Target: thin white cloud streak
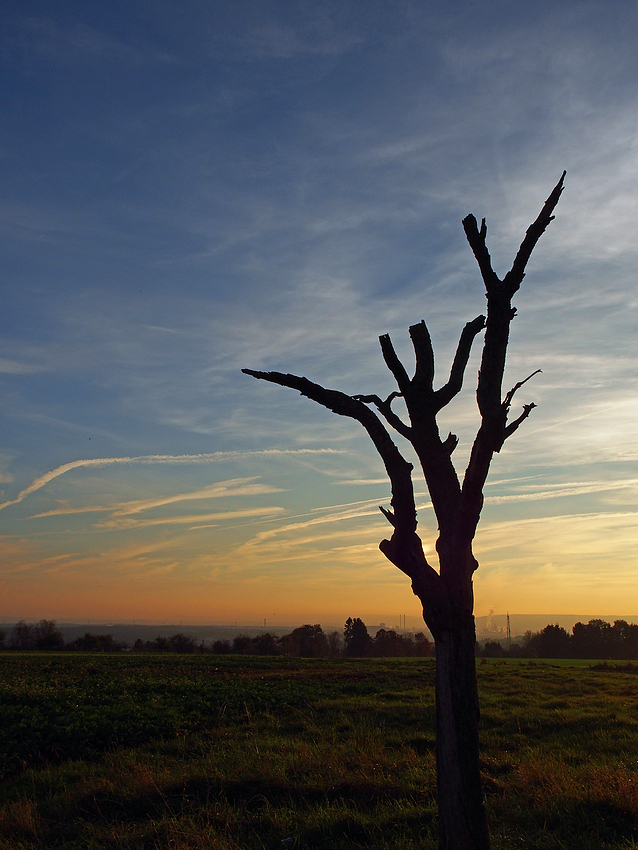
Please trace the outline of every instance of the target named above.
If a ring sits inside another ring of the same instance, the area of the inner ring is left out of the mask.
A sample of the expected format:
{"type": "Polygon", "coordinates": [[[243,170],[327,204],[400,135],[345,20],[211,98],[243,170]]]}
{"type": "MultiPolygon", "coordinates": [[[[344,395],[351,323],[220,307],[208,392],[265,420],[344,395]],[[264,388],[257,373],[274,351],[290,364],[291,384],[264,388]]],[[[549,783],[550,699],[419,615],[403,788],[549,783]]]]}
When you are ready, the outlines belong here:
{"type": "MultiPolygon", "coordinates": [[[[581,482],[568,482],[549,485],[544,489],[533,492],[511,494],[495,496],[486,495],[486,503],[502,503],[534,501],[604,492],[608,491],[635,488],[638,484],[638,479],[633,478],[614,481],[605,480],[581,482]]],[[[486,485],[501,486],[508,483],[517,483],[536,478],[536,476],[529,476],[522,478],[516,478],[487,482],[486,485]]],[[[383,483],[383,479],[362,479],[339,482],[341,484],[351,485],[376,484],[383,483]]],[[[532,485],[522,485],[528,487],[532,485]]]]}
{"type": "MultiPolygon", "coordinates": [[[[563,426],[570,423],[587,419],[594,417],[598,417],[602,414],[615,410],[625,405],[625,399],[612,406],[602,408],[598,408],[592,411],[555,422],[529,431],[528,436],[532,435],[563,426]]],[[[579,385],[582,386],[582,381],[579,385]]]]}
{"type": "Polygon", "coordinates": [[[484,525],[477,537],[476,550],[481,566],[504,562],[508,569],[522,573],[531,565],[535,567],[550,560],[559,565],[580,567],[585,571],[594,565],[599,584],[602,576],[629,569],[635,577],[635,531],[638,512],[634,511],[597,512],[580,513],[491,522],[484,525]],[[610,569],[610,558],[614,568],[610,569]]]}
{"type": "MultiPolygon", "coordinates": [[[[597,520],[608,521],[634,517],[638,517],[638,511],[627,510],[610,512],[604,511],[598,511],[583,513],[575,513],[510,520],[497,520],[483,525],[483,533],[485,537],[489,531],[499,533],[504,530],[542,525],[548,523],[565,523],[597,520]]],[[[544,536],[551,545],[552,540],[551,535],[544,532],[544,536]]],[[[503,538],[506,543],[512,542],[510,538],[503,538]]],[[[601,539],[601,545],[605,545],[605,541],[601,539]]]]}
{"type": "Polygon", "coordinates": [[[64,464],[37,478],[14,499],[0,503],[0,510],[21,502],[30,495],[43,487],[56,478],[74,469],[86,467],[102,467],[114,464],[185,464],[208,463],[230,460],[236,460],[256,456],[275,456],[314,454],[338,454],[340,450],[325,448],[318,449],[295,449],[287,450],[271,449],[251,451],[235,451],[206,453],[190,455],[148,455],[133,457],[124,457],[85,459],[74,461],[64,464]]]}
{"type": "Polygon", "coordinates": [[[110,506],[97,506],[69,507],[59,508],[33,515],[33,518],[39,518],[89,512],[112,512],[113,517],[124,516],[179,502],[204,499],[241,496],[253,496],[283,492],[281,488],[270,485],[249,483],[255,481],[255,477],[233,479],[216,483],[207,487],[194,491],[156,498],[117,503],[110,506]]]}
{"type": "Polygon", "coordinates": [[[575,486],[556,484],[551,489],[534,492],[499,496],[489,496],[486,501],[490,503],[503,503],[525,501],[534,501],[589,494],[635,487],[638,483],[638,479],[628,479],[619,481],[608,481],[588,482],[575,486]]]}
{"type": "MultiPolygon", "coordinates": [[[[310,515],[301,515],[298,522],[291,522],[261,531],[238,547],[234,554],[248,555],[259,552],[266,555],[275,545],[283,558],[283,550],[296,549],[302,546],[311,546],[319,542],[355,533],[359,538],[372,534],[376,537],[382,529],[367,528],[364,533],[362,528],[354,532],[350,529],[333,533],[320,533],[316,535],[301,535],[303,531],[311,527],[368,517],[377,516],[378,500],[371,499],[364,501],[313,509],[310,515]],[[319,511],[329,511],[324,516],[312,516],[319,511]],[[289,540],[280,539],[288,535],[289,540]]],[[[502,503],[536,501],[626,489],[638,486],[638,479],[625,479],[618,481],[590,481],[577,484],[570,482],[563,484],[549,485],[547,489],[534,492],[488,497],[487,503],[502,503]]],[[[570,517],[576,521],[585,514],[561,515],[554,517],[546,517],[526,522],[569,521],[570,517]]],[[[618,516],[622,514],[602,511],[597,514],[586,514],[602,518],[618,516]]],[[[418,512],[431,507],[431,501],[417,505],[418,512]]],[[[423,545],[428,553],[431,549],[424,538],[423,545]]],[[[526,520],[514,520],[511,525],[516,526],[526,520]]],[[[507,523],[496,523],[500,529],[507,523]]],[[[505,482],[492,482],[499,485],[505,482]]]]}
{"type": "Polygon", "coordinates": [[[249,540],[243,543],[235,550],[235,554],[247,554],[260,547],[270,539],[292,532],[298,532],[309,527],[329,523],[365,517],[374,515],[379,509],[363,508],[341,511],[320,517],[316,517],[300,522],[295,522],[262,531],[249,540]]]}
{"type": "Polygon", "coordinates": [[[490,480],[486,481],[485,486],[501,486],[505,484],[509,484],[514,483],[518,484],[524,481],[528,481],[540,478],[538,475],[528,475],[526,476],[516,476],[518,477],[490,480]]]}
{"type": "Polygon", "coordinates": [[[388,484],[389,480],[386,478],[378,478],[374,479],[356,479],[342,480],[335,482],[336,484],[349,486],[370,485],[388,484]]]}
{"type": "MultiPolygon", "coordinates": [[[[313,526],[373,516],[380,516],[378,500],[368,500],[363,502],[358,502],[316,510],[327,510],[331,512],[326,515],[303,520],[299,522],[288,522],[287,524],[260,532],[252,538],[242,544],[235,550],[235,554],[242,554],[250,552],[261,546],[267,541],[290,532],[298,532],[313,526]]],[[[430,502],[417,505],[417,510],[423,510],[430,506],[430,502]]],[[[327,539],[325,535],[320,535],[315,539],[327,539]]],[[[307,542],[314,538],[306,538],[303,542],[307,542]]],[[[301,545],[296,540],[292,545],[301,545]]],[[[334,536],[342,536],[343,532],[334,536]]]]}
{"type": "Polygon", "coordinates": [[[239,509],[232,511],[221,512],[198,515],[190,515],[144,519],[138,519],[127,517],[114,518],[95,524],[96,529],[116,530],[142,528],[160,525],[173,525],[186,524],[192,526],[199,522],[207,523],[247,517],[268,516],[282,513],[284,509],[277,506],[264,506],[266,507],[239,509]]]}

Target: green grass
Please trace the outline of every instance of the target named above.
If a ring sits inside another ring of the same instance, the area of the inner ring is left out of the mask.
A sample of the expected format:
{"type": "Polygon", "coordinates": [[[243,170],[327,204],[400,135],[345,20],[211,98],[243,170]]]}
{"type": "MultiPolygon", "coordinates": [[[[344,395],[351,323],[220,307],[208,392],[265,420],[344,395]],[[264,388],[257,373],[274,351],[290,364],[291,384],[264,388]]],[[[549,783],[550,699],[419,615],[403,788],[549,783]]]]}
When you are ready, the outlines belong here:
{"type": "MultiPolygon", "coordinates": [[[[201,656],[4,654],[0,663],[0,850],[34,850],[38,848],[157,850],[260,850],[283,847],[424,850],[437,847],[434,742],[434,661],[427,659],[314,660],[201,656]]],[[[638,848],[638,675],[621,667],[598,670],[584,666],[492,660],[477,665],[482,708],[482,767],[494,848],[517,848],[599,850],[638,848]]]]}

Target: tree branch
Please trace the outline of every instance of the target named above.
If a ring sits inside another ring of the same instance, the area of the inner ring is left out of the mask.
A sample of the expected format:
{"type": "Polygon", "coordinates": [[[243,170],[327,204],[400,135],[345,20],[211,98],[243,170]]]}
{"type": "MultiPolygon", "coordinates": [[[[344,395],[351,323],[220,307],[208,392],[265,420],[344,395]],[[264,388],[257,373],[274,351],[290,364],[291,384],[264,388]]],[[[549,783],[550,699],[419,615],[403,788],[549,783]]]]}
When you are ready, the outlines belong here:
{"type": "MultiPolygon", "coordinates": [[[[391,500],[392,512],[382,510],[395,529],[390,540],[383,540],[379,547],[389,560],[409,576],[420,586],[427,587],[433,593],[438,593],[439,575],[427,562],[420,539],[416,533],[417,521],[413,487],[411,475],[413,465],[404,459],[378,416],[361,401],[338,391],[327,389],[302,377],[289,374],[242,369],[242,372],[256,378],[294,389],[337,414],[352,418],[360,422],[367,431],[382,459],[391,484],[392,496],[391,500]]],[[[443,604],[439,601],[433,600],[431,604],[443,604]]]]}
{"type": "Polygon", "coordinates": [[[380,505],[379,509],[391,525],[394,527],[396,526],[395,518],[393,512],[387,509],[380,505]]]}
{"type": "Polygon", "coordinates": [[[558,203],[564,187],[564,179],[567,171],[563,171],[561,178],[548,197],[538,217],[528,229],[525,237],[519,248],[511,269],[504,278],[504,284],[511,297],[519,288],[525,274],[525,268],[535,246],[547,227],[554,218],[552,213],[558,203]]]}
{"type": "Polygon", "coordinates": [[[453,452],[458,444],[458,437],[450,431],[447,437],[442,443],[443,448],[450,456],[453,452]]]}
{"type": "Polygon", "coordinates": [[[357,394],[351,397],[354,399],[369,404],[374,404],[383,415],[387,422],[399,433],[405,438],[411,440],[411,428],[396,414],[391,410],[391,401],[395,398],[402,397],[402,394],[395,391],[389,395],[385,401],[381,400],[376,394],[364,395],[357,394]]]}
{"type": "Polygon", "coordinates": [[[501,283],[492,267],[490,255],[486,245],[487,228],[485,219],[482,220],[481,230],[479,232],[476,219],[473,214],[469,214],[462,222],[467,239],[477,261],[487,292],[501,283]]]}
{"type": "Polygon", "coordinates": [[[482,422],[474,442],[463,482],[459,524],[462,536],[471,541],[475,532],[483,501],[482,491],[494,453],[500,451],[505,439],[514,432],[535,406],[526,405],[521,416],[508,426],[507,415],[514,394],[532,375],[516,385],[502,399],[502,387],[510,324],[515,314],[511,304],[511,298],[520,286],[529,257],[541,236],[553,218],[552,214],[560,198],[565,176],[564,172],[545,203],[537,218],[528,229],[510,270],[502,283],[492,270],[488,251],[485,245],[486,228],[482,227],[479,234],[474,216],[468,216],[463,223],[469,243],[476,257],[486,288],[488,305],[486,327],[477,391],[477,400],[482,422]]]}
{"type": "Polygon", "coordinates": [[[527,377],[521,381],[516,383],[514,387],[508,392],[503,403],[504,408],[507,411],[511,405],[511,402],[515,393],[521,387],[528,381],[537,374],[542,373],[542,369],[537,369],[527,377]]]}
{"type": "MultiPolygon", "coordinates": [[[[537,405],[534,402],[529,404],[523,405],[523,413],[515,420],[511,423],[507,425],[504,431],[503,442],[516,431],[522,422],[529,416],[531,412],[537,405]]],[[[500,447],[495,450],[500,452],[500,447]]]]}
{"type": "Polygon", "coordinates": [[[416,367],[414,376],[411,383],[415,389],[420,390],[431,391],[434,378],[434,354],[430,335],[424,320],[419,323],[409,327],[409,333],[412,340],[416,358],[416,367]]]}
{"type": "Polygon", "coordinates": [[[400,391],[405,396],[406,390],[409,390],[410,384],[410,380],[404,367],[397,355],[388,334],[384,334],[379,337],[382,353],[386,364],[392,373],[396,380],[400,391]]]}
{"type": "Polygon", "coordinates": [[[469,214],[462,222],[468,241],[477,261],[488,293],[495,291],[502,284],[504,290],[511,298],[519,288],[524,276],[526,265],[538,241],[554,217],[552,214],[559,200],[563,190],[566,171],[564,171],[559,181],[550,194],[537,218],[528,229],[510,270],[501,282],[492,267],[490,255],[486,245],[487,227],[484,218],[479,232],[475,215],[469,214]]]}
{"type": "Polygon", "coordinates": [[[537,405],[533,403],[523,405],[523,412],[516,420],[509,424],[506,424],[512,400],[515,392],[537,374],[543,371],[538,369],[521,381],[516,383],[513,388],[509,390],[502,404],[503,416],[503,425],[501,433],[494,446],[494,451],[498,453],[502,447],[506,439],[514,433],[522,422],[528,417],[531,412],[537,405]]]}
{"type": "Polygon", "coordinates": [[[474,339],[479,332],[485,328],[486,320],[485,316],[481,315],[467,323],[463,329],[452,365],[448,382],[434,393],[436,413],[445,407],[462,388],[465,371],[474,339]]]}

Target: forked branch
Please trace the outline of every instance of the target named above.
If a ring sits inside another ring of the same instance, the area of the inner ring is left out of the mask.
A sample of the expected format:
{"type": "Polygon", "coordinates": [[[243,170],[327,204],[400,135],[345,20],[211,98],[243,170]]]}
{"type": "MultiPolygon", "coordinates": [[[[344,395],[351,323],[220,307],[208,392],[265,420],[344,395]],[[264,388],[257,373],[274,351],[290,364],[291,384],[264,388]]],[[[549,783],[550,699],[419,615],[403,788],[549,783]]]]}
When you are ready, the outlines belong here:
{"type": "Polygon", "coordinates": [[[366,404],[374,404],[391,426],[406,439],[410,440],[411,434],[411,428],[396,414],[392,410],[391,403],[395,398],[399,398],[402,394],[395,391],[390,394],[387,399],[383,400],[375,394],[363,395],[358,394],[351,397],[366,404]]]}
{"type": "Polygon", "coordinates": [[[469,214],[462,222],[467,239],[477,261],[487,291],[493,288],[501,282],[492,268],[490,255],[486,245],[487,228],[485,219],[482,219],[481,229],[479,231],[476,218],[473,214],[469,214]]]}
{"type": "Polygon", "coordinates": [[[559,181],[550,194],[537,218],[530,226],[526,232],[526,236],[520,246],[510,270],[502,281],[498,277],[492,267],[490,255],[486,245],[487,227],[484,218],[479,232],[476,219],[471,213],[462,222],[468,241],[478,263],[488,295],[500,289],[511,298],[519,288],[525,274],[526,265],[538,241],[554,217],[553,212],[559,200],[563,190],[566,171],[564,171],[559,181]]]}
{"type": "MultiPolygon", "coordinates": [[[[504,426],[501,440],[495,447],[495,451],[499,453],[505,440],[515,432],[523,421],[529,416],[532,410],[536,407],[535,403],[523,404],[523,413],[514,421],[504,426]]],[[[533,377],[537,374],[542,373],[542,370],[538,369],[522,380],[516,383],[508,392],[503,402],[504,422],[507,420],[513,397],[517,390],[533,377]]]]}
{"type": "Polygon", "coordinates": [[[515,420],[505,427],[503,442],[516,431],[522,422],[528,417],[532,410],[536,407],[536,403],[531,403],[523,405],[523,413],[515,420]]]}
{"type": "Polygon", "coordinates": [[[494,452],[499,452],[505,440],[514,433],[536,405],[524,405],[522,414],[508,425],[507,417],[514,394],[532,375],[515,385],[503,398],[502,387],[510,324],[516,313],[510,301],[519,288],[525,273],[525,268],[533,249],[553,218],[553,212],[561,196],[565,175],[564,171],[536,219],[528,229],[510,270],[502,282],[494,273],[485,242],[487,229],[483,224],[479,232],[474,216],[468,216],[463,222],[468,241],[475,255],[485,284],[488,304],[485,336],[477,389],[477,401],[482,421],[473,445],[462,488],[462,504],[459,516],[465,539],[473,539],[483,502],[483,488],[494,452]]]}
{"type": "Polygon", "coordinates": [[[521,388],[524,384],[537,374],[542,373],[542,369],[537,369],[527,377],[521,381],[516,383],[512,389],[508,392],[503,403],[506,412],[509,410],[513,397],[517,390],[521,388]]]}

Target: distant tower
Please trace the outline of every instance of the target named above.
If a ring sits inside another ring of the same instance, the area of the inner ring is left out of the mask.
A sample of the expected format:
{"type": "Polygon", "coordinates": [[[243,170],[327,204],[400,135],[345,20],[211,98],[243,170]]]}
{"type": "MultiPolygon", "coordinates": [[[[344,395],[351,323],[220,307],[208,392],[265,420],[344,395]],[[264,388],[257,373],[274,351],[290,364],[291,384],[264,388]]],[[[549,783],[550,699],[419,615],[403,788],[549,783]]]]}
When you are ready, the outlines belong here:
{"type": "Polygon", "coordinates": [[[506,618],[506,631],[507,645],[509,651],[511,648],[511,635],[510,620],[509,613],[507,613],[506,618]]]}

